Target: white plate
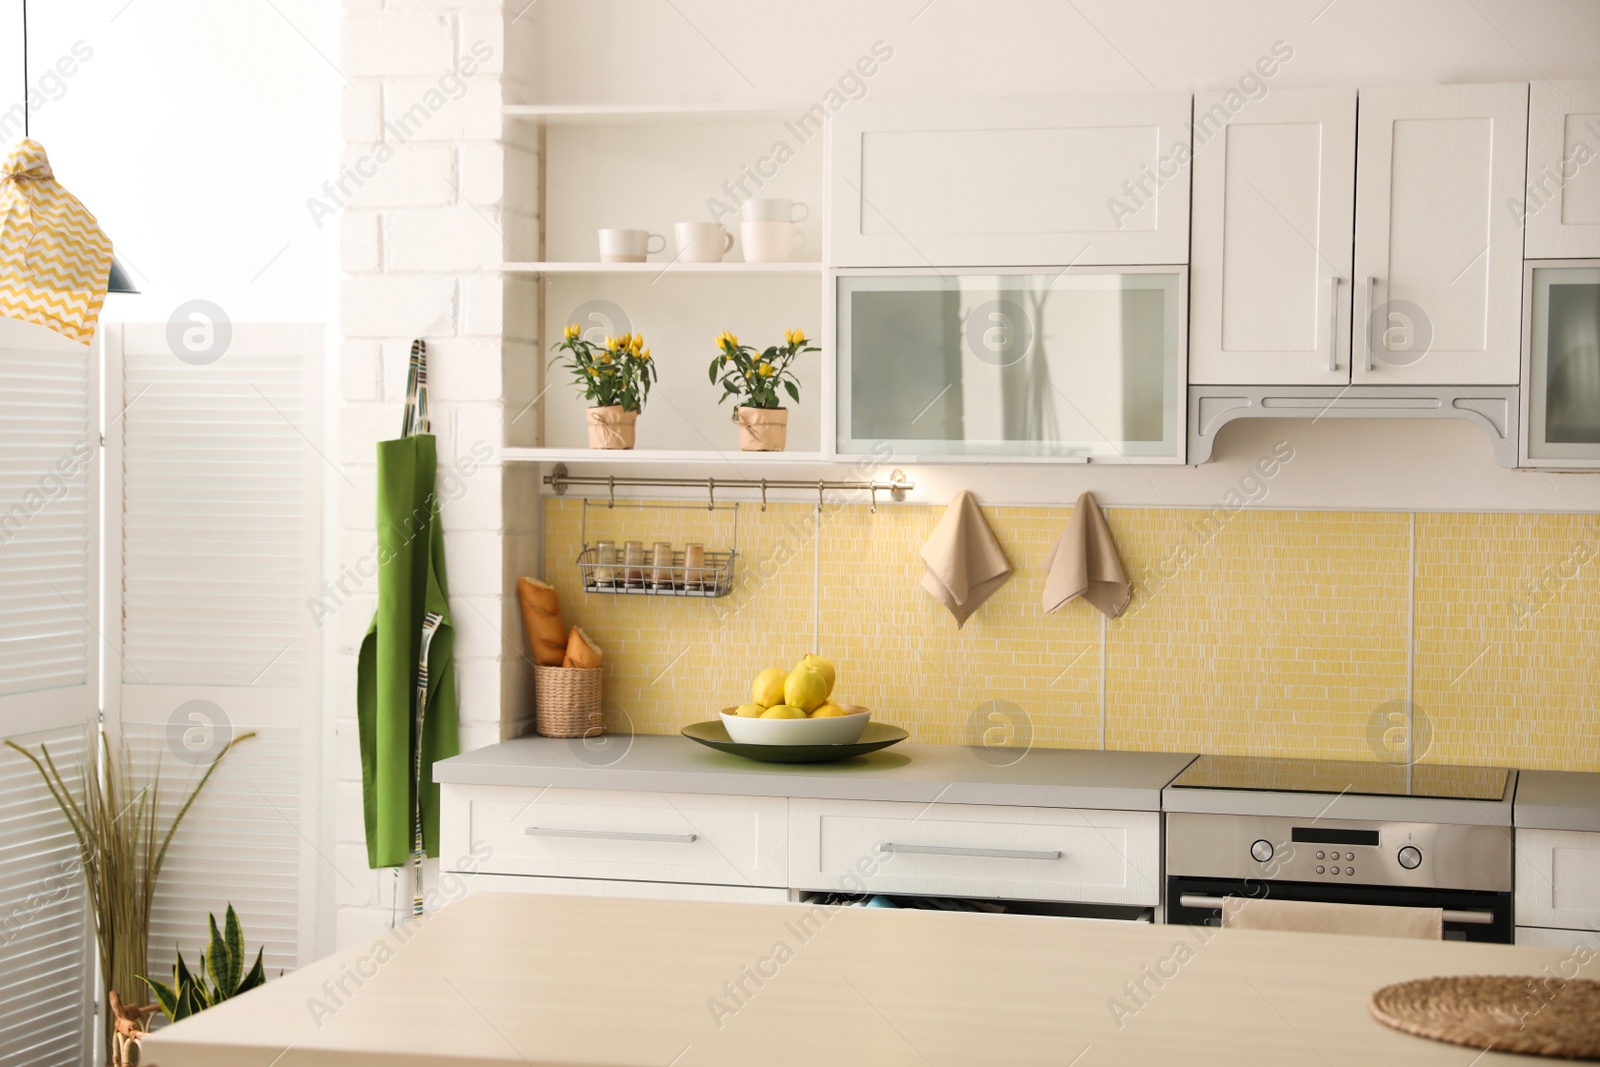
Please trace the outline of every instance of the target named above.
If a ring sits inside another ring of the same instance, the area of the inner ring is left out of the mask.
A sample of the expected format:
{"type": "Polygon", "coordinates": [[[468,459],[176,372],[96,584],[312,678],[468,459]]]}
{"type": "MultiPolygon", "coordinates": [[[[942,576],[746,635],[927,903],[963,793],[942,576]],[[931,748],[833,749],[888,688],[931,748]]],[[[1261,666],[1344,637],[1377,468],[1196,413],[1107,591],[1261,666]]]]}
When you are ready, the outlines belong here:
{"type": "Polygon", "coordinates": [[[726,708],[720,715],[730,739],[738,743],[772,745],[810,745],[853,744],[858,740],[870,720],[870,710],[864,709],[856,714],[819,718],[758,718],[738,716],[726,708]]]}

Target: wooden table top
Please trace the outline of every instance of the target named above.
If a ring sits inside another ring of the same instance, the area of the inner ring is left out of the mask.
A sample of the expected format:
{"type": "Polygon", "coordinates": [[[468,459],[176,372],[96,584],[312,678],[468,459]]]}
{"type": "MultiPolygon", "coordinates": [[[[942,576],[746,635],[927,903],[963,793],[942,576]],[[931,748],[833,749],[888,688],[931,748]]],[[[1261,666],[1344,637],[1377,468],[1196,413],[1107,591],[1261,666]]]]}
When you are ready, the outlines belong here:
{"type": "Polygon", "coordinates": [[[1461,1067],[1533,1062],[1415,1038],[1384,1027],[1367,1014],[1370,992],[1397,980],[1444,974],[1598,974],[1600,963],[1554,949],[922,911],[480,894],[381,937],[335,954],[146,1039],[145,1063],[166,1067],[482,1067],[541,1065],[835,1067],[944,1067],[957,1064],[1110,1067],[1172,1063],[1226,1067],[1375,1067],[1386,1064],[1461,1067]]]}

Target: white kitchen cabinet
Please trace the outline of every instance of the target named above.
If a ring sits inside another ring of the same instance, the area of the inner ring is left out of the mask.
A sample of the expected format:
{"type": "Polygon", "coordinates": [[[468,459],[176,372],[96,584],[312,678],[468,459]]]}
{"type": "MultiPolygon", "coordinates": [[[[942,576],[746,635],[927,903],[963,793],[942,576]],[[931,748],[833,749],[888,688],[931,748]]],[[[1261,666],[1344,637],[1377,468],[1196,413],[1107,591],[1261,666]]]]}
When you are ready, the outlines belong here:
{"type": "Polygon", "coordinates": [[[1308,385],[1347,383],[1350,379],[1350,312],[1356,141],[1356,92],[1351,89],[1275,92],[1232,113],[1221,93],[1196,95],[1189,377],[1192,384],[1308,385]]]}
{"type": "Polygon", "coordinates": [[[477,865],[486,874],[780,887],[787,885],[786,798],[551,788],[544,789],[442,784],[441,789],[441,856],[476,855],[486,847],[490,854],[477,865]]]}
{"type": "Polygon", "coordinates": [[[1518,381],[1522,276],[1521,212],[1507,209],[1523,202],[1527,140],[1527,84],[1420,87],[1361,91],[1359,107],[1356,198],[1354,383],[1363,384],[1515,385],[1518,381]]]}
{"type": "Polygon", "coordinates": [[[1191,97],[1185,93],[1135,96],[926,102],[863,101],[830,119],[829,242],[824,261],[839,266],[985,266],[1181,264],[1188,261],[1191,97]]]}
{"type": "MultiPolygon", "coordinates": [[[[1529,105],[1529,129],[1525,216],[1525,255],[1527,259],[1600,257],[1600,81],[1540,83],[1532,84],[1529,105]]],[[[1518,205],[1506,204],[1503,209],[1515,213],[1518,205]]]]}
{"type": "Polygon", "coordinates": [[[1593,931],[1600,928],[1600,833],[1558,830],[1518,829],[1516,835],[1515,919],[1517,926],[1593,931]]]}
{"type": "Polygon", "coordinates": [[[1156,812],[1140,812],[805,799],[790,799],[791,886],[801,889],[988,898],[1068,901],[1124,905],[1157,905],[1160,897],[1160,818],[1156,812]]]}

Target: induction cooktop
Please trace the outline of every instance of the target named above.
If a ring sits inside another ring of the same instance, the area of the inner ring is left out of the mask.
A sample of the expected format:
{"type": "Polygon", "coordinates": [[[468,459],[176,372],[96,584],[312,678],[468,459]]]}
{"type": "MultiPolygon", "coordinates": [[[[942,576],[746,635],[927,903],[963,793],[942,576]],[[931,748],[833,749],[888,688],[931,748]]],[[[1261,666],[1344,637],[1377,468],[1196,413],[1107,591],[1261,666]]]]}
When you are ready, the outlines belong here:
{"type": "Polygon", "coordinates": [[[1335,794],[1342,795],[1399,796],[1498,801],[1504,796],[1509,771],[1501,768],[1437,765],[1412,765],[1372,762],[1221,755],[1201,755],[1171,783],[1172,787],[1223,790],[1335,794]]]}

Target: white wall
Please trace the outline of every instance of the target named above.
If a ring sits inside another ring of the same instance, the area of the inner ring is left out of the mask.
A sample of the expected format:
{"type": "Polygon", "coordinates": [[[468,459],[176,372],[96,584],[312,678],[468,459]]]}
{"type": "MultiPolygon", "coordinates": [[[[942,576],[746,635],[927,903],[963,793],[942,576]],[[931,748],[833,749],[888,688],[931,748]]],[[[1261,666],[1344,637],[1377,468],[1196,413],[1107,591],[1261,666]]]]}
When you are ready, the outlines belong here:
{"type": "MultiPolygon", "coordinates": [[[[72,0],[50,3],[34,0],[29,6],[30,80],[44,103],[32,116],[32,135],[46,146],[58,177],[100,220],[142,293],[110,300],[104,309],[107,321],[165,321],[179,304],[198,297],[217,303],[234,321],[327,322],[334,304],[337,226],[316,227],[304,203],[334,173],[338,143],[338,91],[345,81],[324,57],[337,57],[339,4],[333,0],[276,0],[272,3],[212,3],[205,0],[72,0]],[[48,71],[75,47],[87,56],[68,77],[48,71]]],[[[0,0],[0,123],[21,94],[20,0],[0,0]]]]}

